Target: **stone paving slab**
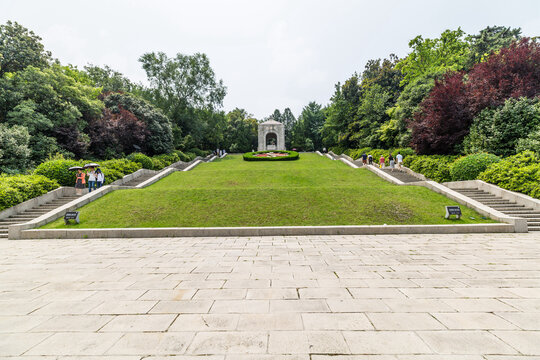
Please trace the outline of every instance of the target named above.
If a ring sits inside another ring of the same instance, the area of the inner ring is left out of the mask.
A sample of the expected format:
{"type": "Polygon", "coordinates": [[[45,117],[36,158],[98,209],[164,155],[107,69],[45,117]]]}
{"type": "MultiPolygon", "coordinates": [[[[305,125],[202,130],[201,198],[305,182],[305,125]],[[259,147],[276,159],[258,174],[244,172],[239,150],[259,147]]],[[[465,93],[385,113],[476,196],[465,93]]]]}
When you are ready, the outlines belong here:
{"type": "Polygon", "coordinates": [[[540,234],[454,234],[450,235],[297,236],[200,238],[47,240],[0,241],[0,360],[356,360],[540,360],[540,234]]]}

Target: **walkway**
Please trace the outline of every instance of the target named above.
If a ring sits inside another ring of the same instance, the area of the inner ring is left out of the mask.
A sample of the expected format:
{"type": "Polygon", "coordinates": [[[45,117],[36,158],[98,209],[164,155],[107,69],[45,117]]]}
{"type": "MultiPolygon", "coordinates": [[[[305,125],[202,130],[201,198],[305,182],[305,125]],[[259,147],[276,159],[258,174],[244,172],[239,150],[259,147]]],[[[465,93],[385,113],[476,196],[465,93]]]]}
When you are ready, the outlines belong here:
{"type": "Polygon", "coordinates": [[[540,354],[540,235],[534,234],[292,237],[216,238],[4,241],[0,243],[0,359],[25,360],[41,359],[166,360],[208,359],[275,360],[351,360],[368,359],[403,360],[407,359],[466,360],[538,359],[540,354]]]}

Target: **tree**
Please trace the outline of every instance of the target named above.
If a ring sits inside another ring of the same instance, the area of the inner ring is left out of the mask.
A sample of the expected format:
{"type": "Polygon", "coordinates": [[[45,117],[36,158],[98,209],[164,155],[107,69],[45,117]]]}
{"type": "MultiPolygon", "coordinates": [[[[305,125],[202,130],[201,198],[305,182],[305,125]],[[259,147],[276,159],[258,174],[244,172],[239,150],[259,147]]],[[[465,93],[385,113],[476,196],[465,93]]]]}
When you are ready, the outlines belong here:
{"type": "Polygon", "coordinates": [[[145,123],[137,118],[133,113],[125,109],[120,105],[115,113],[109,109],[104,109],[102,117],[91,123],[89,127],[90,145],[93,153],[101,158],[111,158],[118,157],[119,154],[129,154],[135,151],[135,146],[143,147],[147,139],[149,132],[145,123]]]}
{"type": "Polygon", "coordinates": [[[406,85],[411,82],[420,77],[432,74],[437,74],[439,78],[449,71],[458,71],[464,69],[469,58],[470,45],[469,39],[465,37],[464,31],[459,28],[456,30],[447,30],[443,32],[439,38],[434,39],[424,38],[420,35],[416,37],[409,42],[409,47],[413,50],[407,57],[397,63],[396,68],[402,72],[404,76],[401,84],[406,85]]]}
{"type": "Polygon", "coordinates": [[[519,140],[527,137],[536,127],[540,125],[540,102],[538,98],[532,99],[523,98],[519,99],[510,98],[505,101],[504,105],[496,109],[486,108],[479,115],[475,117],[471,126],[469,134],[465,139],[463,143],[463,150],[468,153],[483,152],[487,152],[498,155],[506,156],[515,155],[516,147],[519,140]]]}
{"type": "Polygon", "coordinates": [[[104,92],[136,92],[141,87],[134,84],[126,77],[121,73],[112,69],[106,65],[102,67],[90,64],[84,67],[85,72],[88,77],[96,87],[101,87],[104,92]]]}
{"type": "MultiPolygon", "coordinates": [[[[166,153],[173,151],[173,139],[171,123],[169,119],[159,110],[143,99],[131,94],[111,93],[105,96],[103,100],[106,106],[112,113],[121,114],[123,109],[131,113],[139,120],[143,122],[146,126],[147,134],[144,142],[140,146],[143,151],[152,155],[166,153]]],[[[129,121],[133,124],[133,119],[129,121]]],[[[140,125],[136,127],[140,130],[140,125]]]]}
{"type": "Polygon", "coordinates": [[[281,117],[280,122],[284,123],[285,137],[285,145],[286,149],[291,149],[292,133],[293,127],[297,120],[291,111],[290,108],[286,108],[282,114],[281,117]]]}
{"type": "Polygon", "coordinates": [[[434,87],[427,98],[422,101],[419,111],[415,113],[414,120],[410,125],[412,129],[412,145],[418,154],[449,154],[454,153],[456,145],[460,143],[467,134],[472,118],[468,101],[468,95],[466,87],[463,81],[464,72],[457,72],[459,73],[449,74],[441,81],[436,81],[434,87]]]}
{"type": "Polygon", "coordinates": [[[376,131],[389,117],[386,112],[387,107],[391,104],[392,95],[385,91],[380,85],[376,84],[368,88],[357,111],[357,120],[349,125],[350,140],[355,142],[357,147],[377,147],[380,145],[379,136],[376,131]]]}
{"type": "Polygon", "coordinates": [[[256,150],[258,145],[257,120],[244,109],[236,108],[226,115],[227,123],[227,127],[224,133],[224,146],[230,152],[246,152],[256,150]]]}
{"type": "Polygon", "coordinates": [[[469,36],[470,48],[469,56],[467,64],[467,68],[471,68],[475,64],[485,60],[490,55],[502,48],[507,47],[513,42],[521,39],[521,28],[515,28],[513,29],[509,27],[498,26],[488,27],[480,31],[478,35],[473,35],[469,36]]]}
{"type": "Polygon", "coordinates": [[[217,80],[208,58],[205,54],[198,53],[191,55],[178,54],[173,58],[169,58],[164,52],[152,53],[143,54],[139,59],[150,83],[150,87],[145,92],[145,97],[158,107],[162,109],[175,125],[179,127],[182,134],[190,134],[200,143],[202,128],[196,109],[214,110],[222,106],[223,100],[226,94],[226,88],[221,80],[217,80]]]}
{"type": "Polygon", "coordinates": [[[41,43],[41,38],[21,25],[16,22],[9,21],[4,25],[0,25],[0,76],[7,72],[15,72],[20,71],[31,65],[38,68],[42,68],[47,67],[51,58],[51,53],[44,50],[44,46],[41,43]]]}
{"type": "Polygon", "coordinates": [[[317,103],[313,101],[304,107],[298,121],[302,120],[302,125],[303,135],[306,140],[310,139],[313,145],[313,148],[318,150],[322,149],[323,145],[321,131],[324,125],[326,118],[323,110],[321,105],[317,103]]]}
{"type": "Polygon", "coordinates": [[[467,85],[471,111],[475,115],[487,107],[494,108],[503,105],[506,99],[523,97],[532,98],[540,93],[540,55],[540,44],[525,38],[517,42],[512,43],[509,47],[501,49],[498,53],[494,53],[484,62],[475,65],[468,74],[467,85]]]}
{"type": "Polygon", "coordinates": [[[0,173],[16,173],[24,170],[29,166],[30,150],[28,147],[30,136],[26,127],[17,125],[13,126],[9,126],[0,123],[0,173]]]}

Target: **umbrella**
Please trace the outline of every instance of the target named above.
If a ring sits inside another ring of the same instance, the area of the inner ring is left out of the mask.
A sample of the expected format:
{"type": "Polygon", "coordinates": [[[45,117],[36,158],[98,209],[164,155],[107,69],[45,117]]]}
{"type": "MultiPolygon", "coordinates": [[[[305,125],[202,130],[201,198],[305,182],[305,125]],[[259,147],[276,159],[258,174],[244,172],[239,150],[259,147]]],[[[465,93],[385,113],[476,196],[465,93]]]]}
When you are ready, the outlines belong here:
{"type": "Polygon", "coordinates": [[[81,170],[84,168],[80,166],[74,166],[72,167],[71,167],[67,170],[81,170]]]}
{"type": "Polygon", "coordinates": [[[101,165],[94,163],[87,163],[89,164],[85,164],[84,167],[85,168],[93,167],[94,168],[98,167],[101,165]]]}

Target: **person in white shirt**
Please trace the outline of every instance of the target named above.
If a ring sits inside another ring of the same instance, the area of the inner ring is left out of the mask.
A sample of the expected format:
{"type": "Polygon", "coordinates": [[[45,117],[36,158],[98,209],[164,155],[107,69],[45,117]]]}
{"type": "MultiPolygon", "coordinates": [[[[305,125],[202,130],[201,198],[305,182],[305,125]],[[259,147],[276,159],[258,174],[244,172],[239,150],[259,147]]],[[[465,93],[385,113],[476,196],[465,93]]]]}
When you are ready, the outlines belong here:
{"type": "Polygon", "coordinates": [[[103,185],[104,181],[104,175],[100,169],[97,169],[96,172],[96,186],[98,189],[103,185]]]}
{"type": "Polygon", "coordinates": [[[398,155],[397,153],[396,158],[398,166],[398,170],[401,170],[402,169],[403,157],[398,151],[398,155]]]}
{"type": "Polygon", "coordinates": [[[91,169],[87,172],[88,178],[88,184],[89,192],[91,192],[94,188],[95,190],[96,182],[96,174],[93,168],[89,168],[91,169]]]}

